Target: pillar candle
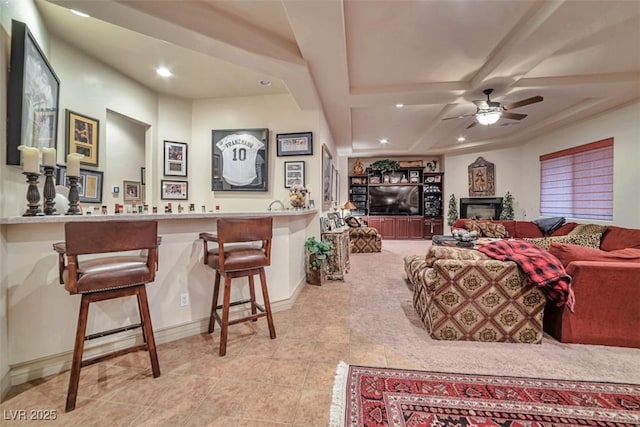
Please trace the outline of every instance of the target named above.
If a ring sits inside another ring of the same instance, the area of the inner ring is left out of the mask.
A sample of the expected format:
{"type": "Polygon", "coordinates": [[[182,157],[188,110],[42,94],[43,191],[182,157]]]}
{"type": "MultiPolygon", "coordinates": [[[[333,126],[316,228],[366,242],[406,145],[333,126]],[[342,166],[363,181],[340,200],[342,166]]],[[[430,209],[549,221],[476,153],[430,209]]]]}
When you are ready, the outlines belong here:
{"type": "Polygon", "coordinates": [[[21,145],[17,148],[22,151],[23,157],[23,168],[24,172],[40,174],[39,152],[38,148],[21,145]]]}
{"type": "Polygon", "coordinates": [[[69,176],[76,176],[76,177],[80,176],[80,160],[85,156],[77,153],[72,153],[67,156],[67,170],[66,175],[69,176]]]}
{"type": "Polygon", "coordinates": [[[57,159],[56,154],[56,149],[54,148],[50,148],[46,147],[42,149],[43,155],[43,165],[46,166],[55,167],[57,159]]]}

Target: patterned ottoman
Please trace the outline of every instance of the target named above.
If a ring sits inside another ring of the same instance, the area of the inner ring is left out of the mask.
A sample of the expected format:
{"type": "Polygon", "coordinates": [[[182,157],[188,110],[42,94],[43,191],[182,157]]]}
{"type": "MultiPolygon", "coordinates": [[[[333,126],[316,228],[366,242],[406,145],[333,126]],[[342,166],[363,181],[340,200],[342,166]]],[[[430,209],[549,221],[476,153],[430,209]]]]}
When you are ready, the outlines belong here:
{"type": "Polygon", "coordinates": [[[545,296],[539,288],[526,285],[525,276],[514,262],[503,262],[487,258],[479,251],[457,248],[447,248],[447,253],[458,252],[454,257],[468,259],[456,259],[438,258],[437,255],[444,255],[444,250],[431,247],[422,269],[414,270],[418,265],[418,259],[406,257],[405,268],[414,285],[413,304],[431,337],[440,340],[460,340],[494,342],[540,343],[542,339],[542,324],[545,296]]]}
{"type": "Polygon", "coordinates": [[[364,226],[366,227],[357,227],[349,229],[350,244],[352,253],[366,253],[381,252],[381,237],[376,228],[364,226]]]}

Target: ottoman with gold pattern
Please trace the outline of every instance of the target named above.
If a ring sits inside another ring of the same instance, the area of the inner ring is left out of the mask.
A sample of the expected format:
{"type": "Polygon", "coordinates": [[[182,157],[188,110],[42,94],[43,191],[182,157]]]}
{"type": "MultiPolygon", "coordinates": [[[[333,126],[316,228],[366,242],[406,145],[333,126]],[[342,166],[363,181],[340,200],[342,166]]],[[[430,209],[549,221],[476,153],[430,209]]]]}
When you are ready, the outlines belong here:
{"type": "MultiPolygon", "coordinates": [[[[405,264],[405,269],[413,274],[410,278],[414,285],[413,304],[431,337],[440,340],[458,340],[496,342],[540,343],[542,339],[542,325],[545,296],[539,288],[527,285],[524,275],[515,263],[498,261],[484,257],[482,253],[468,249],[458,249],[479,254],[479,259],[457,259],[435,258],[430,250],[422,269],[415,270],[417,260],[407,257],[413,268],[405,264]]],[[[474,258],[475,254],[467,254],[465,258],[474,258]]]]}
{"type": "Polygon", "coordinates": [[[380,233],[379,235],[378,230],[372,227],[357,227],[349,229],[349,235],[352,253],[366,253],[381,252],[382,243],[380,233]]]}

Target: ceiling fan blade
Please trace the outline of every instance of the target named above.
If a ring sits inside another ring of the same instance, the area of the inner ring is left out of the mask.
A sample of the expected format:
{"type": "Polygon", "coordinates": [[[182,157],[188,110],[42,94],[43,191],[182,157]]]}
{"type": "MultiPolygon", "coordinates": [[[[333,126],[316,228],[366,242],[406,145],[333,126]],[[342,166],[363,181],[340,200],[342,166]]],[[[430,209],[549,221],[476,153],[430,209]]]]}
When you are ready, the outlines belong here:
{"type": "Polygon", "coordinates": [[[474,100],[473,103],[480,109],[486,109],[491,108],[486,100],[474,100]]]}
{"type": "Polygon", "coordinates": [[[477,122],[474,120],[470,125],[465,128],[468,129],[469,129],[477,125],[477,122]]]}
{"type": "Polygon", "coordinates": [[[502,117],[505,118],[515,120],[521,120],[528,116],[526,115],[528,114],[523,114],[508,112],[504,111],[503,113],[502,111],[502,117]]]}
{"type": "Polygon", "coordinates": [[[446,120],[457,119],[466,117],[470,117],[475,115],[475,113],[471,114],[467,114],[463,115],[455,116],[444,118],[441,120],[446,120]]]}
{"type": "Polygon", "coordinates": [[[535,97],[528,98],[511,104],[506,105],[502,105],[504,110],[509,110],[518,108],[535,103],[543,101],[544,98],[541,96],[533,96],[535,97]]]}

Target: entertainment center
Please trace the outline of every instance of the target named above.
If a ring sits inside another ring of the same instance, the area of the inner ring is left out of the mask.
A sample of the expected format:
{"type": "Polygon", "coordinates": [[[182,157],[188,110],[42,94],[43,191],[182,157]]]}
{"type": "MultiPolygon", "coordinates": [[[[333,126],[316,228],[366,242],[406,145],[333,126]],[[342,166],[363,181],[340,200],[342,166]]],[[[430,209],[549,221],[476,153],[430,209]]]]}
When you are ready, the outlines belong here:
{"type": "Polygon", "coordinates": [[[349,196],[351,201],[358,209],[352,213],[365,218],[369,226],[377,229],[383,239],[429,239],[434,235],[443,234],[443,208],[442,204],[444,173],[440,172],[425,172],[423,165],[413,167],[401,167],[393,171],[381,172],[368,170],[366,174],[357,174],[349,175],[349,196]]]}

